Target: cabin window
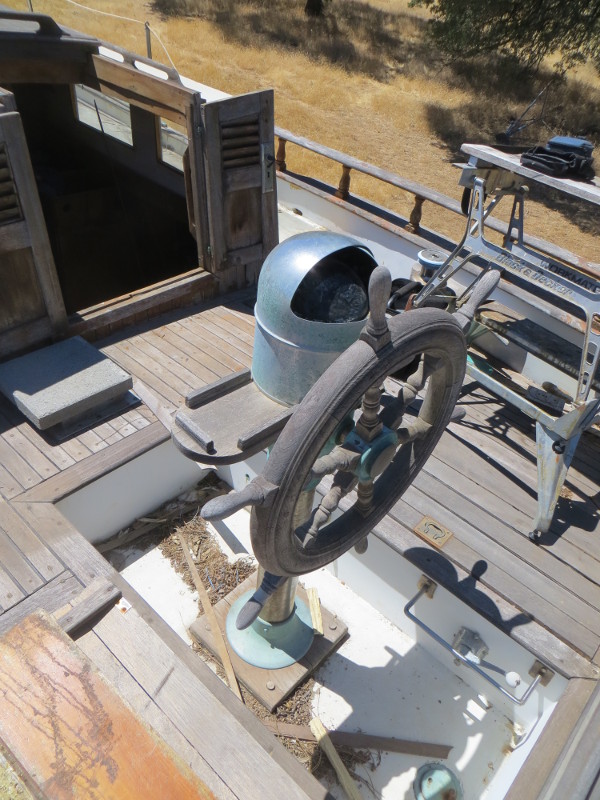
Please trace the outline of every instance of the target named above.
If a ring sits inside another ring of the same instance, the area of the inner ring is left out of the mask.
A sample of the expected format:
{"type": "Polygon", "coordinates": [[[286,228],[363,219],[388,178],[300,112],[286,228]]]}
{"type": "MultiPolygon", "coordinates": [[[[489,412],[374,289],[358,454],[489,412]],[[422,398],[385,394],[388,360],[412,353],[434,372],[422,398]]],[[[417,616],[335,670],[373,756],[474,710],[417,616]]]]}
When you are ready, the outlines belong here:
{"type": "Polygon", "coordinates": [[[115,98],[110,97],[81,84],[75,84],[74,89],[74,101],[76,116],[81,123],[101,132],[129,146],[133,146],[133,142],[130,107],[128,103],[115,98]]]}
{"type": "Polygon", "coordinates": [[[160,118],[159,139],[158,145],[159,153],[159,158],[162,162],[183,172],[183,157],[188,145],[188,139],[187,134],[183,126],[166,119],[160,118]]]}

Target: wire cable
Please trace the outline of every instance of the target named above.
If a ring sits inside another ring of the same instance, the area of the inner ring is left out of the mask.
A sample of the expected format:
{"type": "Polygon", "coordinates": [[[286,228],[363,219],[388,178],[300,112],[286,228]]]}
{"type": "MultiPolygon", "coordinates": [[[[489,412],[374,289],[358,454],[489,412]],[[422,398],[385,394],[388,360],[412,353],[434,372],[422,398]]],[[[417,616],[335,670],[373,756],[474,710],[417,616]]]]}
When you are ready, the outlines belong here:
{"type": "Polygon", "coordinates": [[[79,8],[89,12],[109,17],[128,22],[139,24],[145,26],[157,40],[164,51],[171,65],[175,71],[179,75],[178,71],[166,47],[158,33],[147,23],[138,19],[128,17],[105,11],[103,11],[89,7],[73,0],[64,0],[64,1],[79,8]]]}

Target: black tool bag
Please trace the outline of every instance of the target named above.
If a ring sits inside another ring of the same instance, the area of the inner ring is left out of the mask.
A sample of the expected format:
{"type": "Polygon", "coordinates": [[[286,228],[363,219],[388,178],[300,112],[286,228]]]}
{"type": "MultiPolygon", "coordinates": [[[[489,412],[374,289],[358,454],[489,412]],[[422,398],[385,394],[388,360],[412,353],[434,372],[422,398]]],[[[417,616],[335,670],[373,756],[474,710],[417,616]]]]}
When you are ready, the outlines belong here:
{"type": "Polygon", "coordinates": [[[583,180],[592,180],[594,176],[593,159],[592,155],[593,145],[586,140],[569,137],[554,137],[544,146],[537,146],[530,149],[521,155],[521,164],[551,176],[572,178],[583,180]]]}

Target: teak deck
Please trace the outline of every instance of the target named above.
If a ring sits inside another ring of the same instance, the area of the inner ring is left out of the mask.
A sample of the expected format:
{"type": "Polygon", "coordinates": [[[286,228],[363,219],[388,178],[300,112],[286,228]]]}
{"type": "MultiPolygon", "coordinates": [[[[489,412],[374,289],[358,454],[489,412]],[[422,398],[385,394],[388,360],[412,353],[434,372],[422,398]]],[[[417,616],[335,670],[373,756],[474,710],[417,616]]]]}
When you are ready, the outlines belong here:
{"type": "MultiPolygon", "coordinates": [[[[225,798],[326,798],[326,792],[168,628],[54,506],[56,501],[165,440],[168,435],[159,418],[167,419],[188,392],[251,364],[254,322],[251,295],[240,293],[200,307],[174,311],[95,342],[100,349],[132,374],[143,404],[57,444],[37,431],[3,398],[0,406],[0,635],[38,608],[64,615],[71,604],[88,602],[73,633],[80,648],[135,709],[193,769],[215,795],[225,798]],[[99,602],[98,579],[116,586],[134,606],[126,614],[99,602]]],[[[421,474],[376,531],[383,540],[540,656],[547,655],[571,679],[566,698],[556,711],[542,747],[536,747],[510,797],[534,798],[596,686],[600,656],[600,542],[598,538],[600,495],[600,441],[587,433],[580,444],[550,532],[537,547],[527,539],[537,499],[534,424],[514,409],[508,408],[475,384],[466,384],[460,402],[466,413],[463,421],[451,424],[421,474]],[[454,534],[440,551],[433,549],[412,530],[428,514],[454,534]]],[[[573,755],[571,770],[587,763],[573,755]]]]}

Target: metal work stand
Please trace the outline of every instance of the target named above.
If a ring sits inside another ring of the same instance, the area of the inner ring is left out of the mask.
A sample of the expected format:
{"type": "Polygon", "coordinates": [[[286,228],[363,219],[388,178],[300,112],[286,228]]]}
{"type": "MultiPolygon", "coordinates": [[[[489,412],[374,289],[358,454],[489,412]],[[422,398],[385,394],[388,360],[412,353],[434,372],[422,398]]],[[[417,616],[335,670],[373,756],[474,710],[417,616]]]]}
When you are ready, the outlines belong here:
{"type": "Polygon", "coordinates": [[[468,302],[478,283],[488,280],[492,289],[496,287],[502,274],[526,285],[527,298],[541,309],[540,296],[549,297],[554,317],[580,330],[583,335],[583,343],[577,379],[577,389],[570,409],[554,416],[495,377],[480,358],[469,356],[467,374],[536,421],[536,433],[538,476],[538,507],[529,538],[536,541],[549,530],[557,502],[581,435],[593,424],[600,410],[600,399],[591,395],[600,356],[600,283],[591,277],[537,252],[523,243],[524,200],[528,191],[525,184],[534,181],[600,205],[600,189],[598,185],[548,177],[521,166],[518,158],[487,147],[466,145],[462,148],[472,157],[464,167],[460,183],[472,191],[465,235],[457,247],[435,274],[413,304],[417,307],[466,267],[482,266],[481,272],[457,302],[468,302]],[[486,239],[486,220],[504,196],[512,196],[513,204],[507,233],[501,247],[486,239]],[[488,205],[484,205],[487,197],[492,197],[488,205]]]}

